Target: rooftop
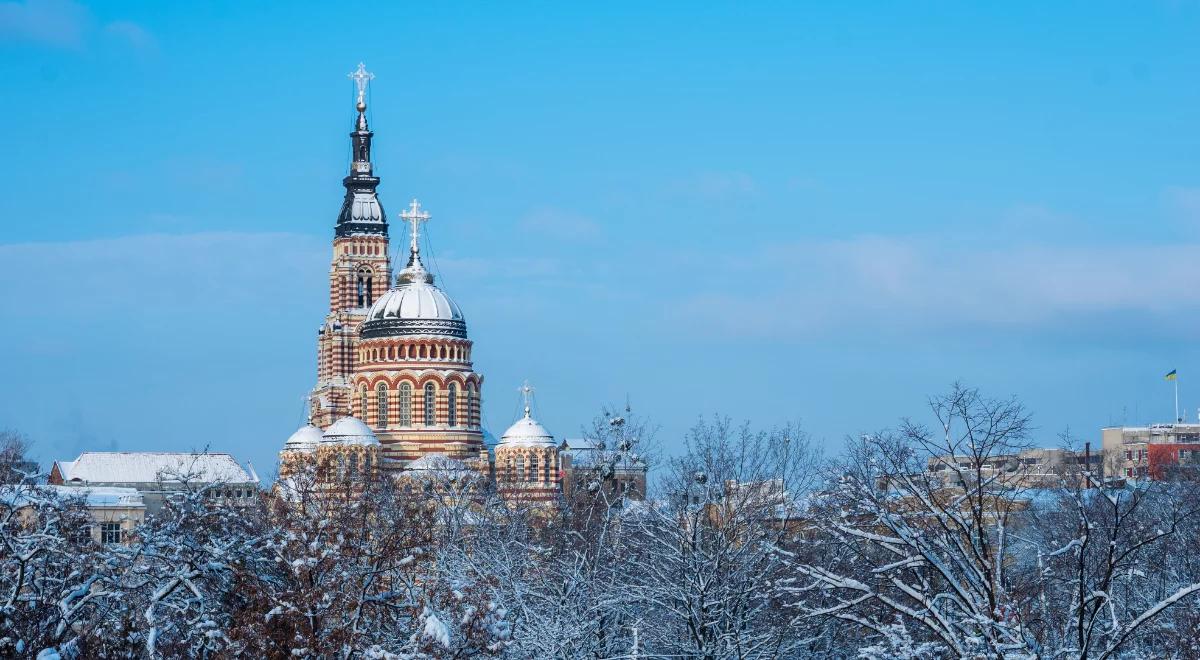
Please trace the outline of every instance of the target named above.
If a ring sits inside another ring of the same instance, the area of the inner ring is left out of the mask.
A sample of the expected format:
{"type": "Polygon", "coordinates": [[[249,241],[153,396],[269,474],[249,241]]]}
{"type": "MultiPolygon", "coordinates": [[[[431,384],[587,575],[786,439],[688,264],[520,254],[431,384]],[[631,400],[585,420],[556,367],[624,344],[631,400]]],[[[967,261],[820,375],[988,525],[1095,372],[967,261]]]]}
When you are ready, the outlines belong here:
{"type": "Polygon", "coordinates": [[[256,483],[259,479],[252,469],[244,468],[228,453],[148,452],[85,452],[73,461],[59,461],[55,463],[64,483],[148,483],[160,481],[178,483],[186,479],[199,482],[256,483]]]}

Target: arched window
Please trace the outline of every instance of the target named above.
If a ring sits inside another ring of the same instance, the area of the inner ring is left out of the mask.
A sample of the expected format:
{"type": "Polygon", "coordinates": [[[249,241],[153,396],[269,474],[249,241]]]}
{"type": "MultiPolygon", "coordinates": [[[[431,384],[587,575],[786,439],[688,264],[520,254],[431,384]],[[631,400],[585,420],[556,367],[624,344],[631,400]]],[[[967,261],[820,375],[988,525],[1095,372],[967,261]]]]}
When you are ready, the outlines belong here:
{"type": "Polygon", "coordinates": [[[436,422],[436,389],[434,384],[431,382],[425,384],[424,391],[424,424],[427,426],[433,426],[436,422]]]}
{"type": "Polygon", "coordinates": [[[360,419],[366,419],[367,415],[368,396],[366,387],[364,384],[360,391],[360,406],[359,415],[360,419]]]}
{"type": "Polygon", "coordinates": [[[386,383],[381,382],[376,386],[377,421],[377,425],[381,427],[388,425],[388,389],[386,383]]]}
{"type": "Polygon", "coordinates": [[[357,271],[356,280],[356,293],[357,307],[363,307],[370,306],[373,301],[373,275],[369,268],[361,268],[357,271]]]}
{"type": "Polygon", "coordinates": [[[466,411],[467,417],[467,426],[472,428],[476,426],[476,408],[477,404],[476,397],[476,391],[473,384],[468,384],[467,389],[467,407],[466,411]]]}
{"type": "Polygon", "coordinates": [[[399,408],[398,410],[399,424],[406,427],[412,425],[412,385],[407,382],[402,382],[399,388],[399,408]]]}
{"type": "Polygon", "coordinates": [[[358,471],[358,457],[356,453],[351,453],[349,457],[349,475],[353,476],[357,475],[358,471]]]}
{"type": "Polygon", "coordinates": [[[525,481],[525,470],[524,457],[519,454],[516,458],[516,481],[525,481]]]}
{"type": "Polygon", "coordinates": [[[456,383],[450,383],[448,387],[448,416],[447,421],[448,425],[452,427],[457,426],[458,422],[457,407],[457,397],[458,387],[456,383]]]}
{"type": "Polygon", "coordinates": [[[536,455],[532,455],[530,458],[529,481],[539,481],[538,466],[538,458],[536,455]]]}

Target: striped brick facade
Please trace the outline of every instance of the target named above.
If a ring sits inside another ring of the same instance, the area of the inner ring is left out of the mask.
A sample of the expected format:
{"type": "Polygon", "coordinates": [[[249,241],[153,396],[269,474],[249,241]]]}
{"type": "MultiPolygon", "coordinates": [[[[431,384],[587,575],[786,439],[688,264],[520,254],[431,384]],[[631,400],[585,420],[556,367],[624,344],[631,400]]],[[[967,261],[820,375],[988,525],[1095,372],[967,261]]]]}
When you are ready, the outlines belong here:
{"type": "Polygon", "coordinates": [[[471,369],[471,340],[429,336],[403,336],[366,339],[359,342],[353,386],[352,414],[370,426],[383,446],[383,456],[397,468],[424,455],[435,453],[470,462],[483,456],[483,438],[481,425],[482,377],[471,369]],[[432,407],[427,407],[427,392],[432,392],[432,407]]]}
{"type": "Polygon", "coordinates": [[[371,303],[388,289],[392,271],[386,235],[338,236],[333,243],[333,260],[330,268],[329,291],[330,311],[318,332],[317,361],[318,381],[309,399],[313,423],[323,429],[351,411],[352,379],[359,356],[359,328],[371,303]]]}
{"type": "Polygon", "coordinates": [[[527,447],[501,444],[496,447],[494,471],[497,491],[500,496],[507,501],[515,503],[542,503],[557,502],[560,497],[561,465],[556,447],[527,447]]]}

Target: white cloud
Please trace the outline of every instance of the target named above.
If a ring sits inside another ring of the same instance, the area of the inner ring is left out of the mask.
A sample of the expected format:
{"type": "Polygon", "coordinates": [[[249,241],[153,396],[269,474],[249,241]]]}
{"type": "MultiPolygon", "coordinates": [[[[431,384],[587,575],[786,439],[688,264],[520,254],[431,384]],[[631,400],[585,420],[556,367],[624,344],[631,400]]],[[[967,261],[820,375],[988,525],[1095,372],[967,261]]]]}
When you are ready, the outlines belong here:
{"type": "Polygon", "coordinates": [[[223,232],[179,235],[153,234],[106,239],[0,245],[0,297],[9,311],[19,309],[36,318],[57,316],[65,306],[77,314],[117,315],[125,311],[137,314],[155,310],[163,314],[235,306],[261,306],[277,295],[291,295],[306,282],[318,287],[328,260],[326,243],[312,237],[289,234],[223,232]]]}
{"type": "Polygon", "coordinates": [[[799,243],[761,249],[710,270],[721,276],[697,282],[698,292],[669,307],[668,318],[732,335],[810,336],[853,329],[882,333],[962,330],[966,328],[1016,329],[1026,331],[1073,326],[1081,334],[1098,331],[1088,323],[1113,322],[1143,327],[1149,332],[1200,334],[1200,302],[1191,290],[1200,279],[1200,244],[1132,247],[1027,245],[1000,247],[954,245],[953,241],[860,236],[856,239],[799,243]]]}

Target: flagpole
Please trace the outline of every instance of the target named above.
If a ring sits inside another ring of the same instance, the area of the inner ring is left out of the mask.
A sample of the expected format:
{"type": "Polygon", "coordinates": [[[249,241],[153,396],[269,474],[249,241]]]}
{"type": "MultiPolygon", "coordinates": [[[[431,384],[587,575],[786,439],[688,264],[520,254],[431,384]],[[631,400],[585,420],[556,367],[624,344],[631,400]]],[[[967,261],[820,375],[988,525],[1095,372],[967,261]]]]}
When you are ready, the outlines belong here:
{"type": "Polygon", "coordinates": [[[1180,423],[1179,409],[1178,386],[1178,378],[1177,374],[1173,380],[1174,385],[1175,405],[1175,423],[1180,423]]]}

